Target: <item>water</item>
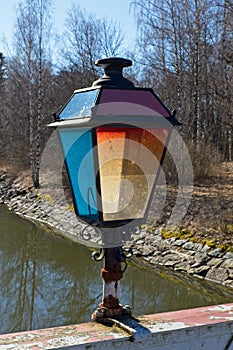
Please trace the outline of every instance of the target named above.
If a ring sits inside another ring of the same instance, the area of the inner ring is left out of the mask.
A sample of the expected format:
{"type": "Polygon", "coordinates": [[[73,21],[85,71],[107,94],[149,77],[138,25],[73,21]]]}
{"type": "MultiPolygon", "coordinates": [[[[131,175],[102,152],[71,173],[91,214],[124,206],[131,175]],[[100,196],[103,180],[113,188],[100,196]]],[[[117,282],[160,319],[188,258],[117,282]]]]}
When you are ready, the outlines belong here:
{"type": "MultiPolygon", "coordinates": [[[[91,250],[53,234],[51,230],[45,230],[28,221],[21,218],[7,210],[5,206],[0,205],[0,313],[0,333],[4,333],[78,323],[90,321],[92,313],[101,301],[102,293],[102,280],[99,273],[103,263],[91,261],[91,250]]],[[[133,315],[138,315],[228,302],[232,301],[233,293],[222,287],[192,278],[188,278],[181,274],[169,273],[161,268],[153,269],[131,262],[122,280],[120,301],[124,304],[130,304],[133,308],[133,315]]]]}

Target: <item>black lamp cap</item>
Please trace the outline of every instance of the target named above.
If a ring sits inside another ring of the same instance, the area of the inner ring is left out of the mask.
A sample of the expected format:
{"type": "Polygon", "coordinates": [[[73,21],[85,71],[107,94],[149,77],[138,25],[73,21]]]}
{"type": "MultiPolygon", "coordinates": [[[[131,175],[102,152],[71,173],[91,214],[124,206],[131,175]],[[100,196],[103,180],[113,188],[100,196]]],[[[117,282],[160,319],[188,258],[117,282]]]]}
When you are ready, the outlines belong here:
{"type": "Polygon", "coordinates": [[[108,58],[100,59],[95,62],[95,65],[98,66],[102,67],[104,70],[104,75],[99,79],[93,82],[92,86],[109,86],[117,88],[128,89],[134,89],[134,84],[129,80],[122,75],[122,71],[124,67],[128,67],[132,65],[132,61],[128,59],[117,57],[110,57],[108,58]]]}

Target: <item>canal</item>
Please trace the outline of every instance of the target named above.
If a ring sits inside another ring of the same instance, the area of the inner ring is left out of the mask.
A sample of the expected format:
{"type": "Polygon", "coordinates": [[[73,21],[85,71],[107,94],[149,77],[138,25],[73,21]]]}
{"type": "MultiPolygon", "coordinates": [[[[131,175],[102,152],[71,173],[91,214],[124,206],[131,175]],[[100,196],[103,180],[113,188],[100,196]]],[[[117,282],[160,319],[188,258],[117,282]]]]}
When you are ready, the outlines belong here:
{"type": "MultiPolygon", "coordinates": [[[[45,230],[7,210],[6,206],[0,204],[0,315],[0,333],[4,333],[79,323],[90,321],[91,315],[101,300],[102,292],[102,281],[100,275],[101,263],[92,261],[90,249],[79,245],[54,234],[51,230],[45,230]]],[[[164,311],[182,309],[222,303],[232,302],[233,292],[217,285],[178,274],[159,268],[152,270],[143,264],[131,261],[122,281],[120,302],[124,304],[131,304],[134,316],[164,311]]]]}

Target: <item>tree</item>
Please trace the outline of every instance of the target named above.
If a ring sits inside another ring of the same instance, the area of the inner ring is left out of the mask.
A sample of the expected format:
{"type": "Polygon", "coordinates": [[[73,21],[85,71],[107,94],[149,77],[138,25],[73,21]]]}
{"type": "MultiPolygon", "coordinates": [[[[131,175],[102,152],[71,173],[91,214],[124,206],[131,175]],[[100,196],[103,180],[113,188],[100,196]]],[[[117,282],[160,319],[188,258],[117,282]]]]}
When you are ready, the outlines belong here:
{"type": "Polygon", "coordinates": [[[211,144],[215,147],[216,153],[220,153],[227,159],[231,159],[232,149],[232,113],[231,109],[232,101],[232,34],[233,20],[232,11],[233,5],[232,0],[183,0],[179,1],[171,0],[163,0],[159,2],[155,0],[133,0],[131,4],[138,22],[139,33],[138,46],[138,59],[142,68],[141,78],[143,82],[151,85],[171,109],[176,109],[183,122],[183,134],[187,140],[191,140],[196,151],[200,145],[211,144]]]}
{"type": "MultiPolygon", "coordinates": [[[[5,140],[4,131],[6,125],[4,124],[6,123],[3,117],[5,113],[5,89],[6,77],[6,73],[5,58],[2,52],[0,52],[0,102],[1,100],[0,107],[0,113],[2,117],[0,119],[0,140],[1,138],[3,145],[5,140]]],[[[0,157],[4,157],[4,147],[1,147],[0,157]]]]}
{"type": "Polygon", "coordinates": [[[16,75],[18,84],[17,89],[22,89],[23,96],[22,100],[23,104],[23,111],[19,118],[22,118],[23,114],[27,116],[27,128],[29,132],[29,153],[32,181],[35,188],[39,188],[39,169],[42,141],[42,120],[44,119],[43,112],[43,102],[42,97],[44,97],[46,77],[51,68],[49,60],[49,42],[51,29],[50,22],[50,13],[51,1],[45,0],[22,0],[17,7],[17,17],[15,25],[15,48],[17,55],[11,62],[12,76],[16,75]]]}
{"type": "Polygon", "coordinates": [[[63,59],[63,66],[71,70],[76,76],[79,87],[89,86],[97,77],[98,71],[94,63],[97,59],[108,56],[116,56],[121,54],[122,50],[123,37],[117,24],[112,21],[105,19],[97,18],[93,15],[83,10],[77,5],[73,4],[71,9],[68,11],[65,26],[66,29],[64,35],[63,45],[61,49],[61,55],[63,59]]]}
{"type": "Polygon", "coordinates": [[[5,79],[6,78],[5,75],[6,71],[5,66],[5,58],[2,52],[0,52],[0,89],[2,89],[4,85],[5,79]]]}

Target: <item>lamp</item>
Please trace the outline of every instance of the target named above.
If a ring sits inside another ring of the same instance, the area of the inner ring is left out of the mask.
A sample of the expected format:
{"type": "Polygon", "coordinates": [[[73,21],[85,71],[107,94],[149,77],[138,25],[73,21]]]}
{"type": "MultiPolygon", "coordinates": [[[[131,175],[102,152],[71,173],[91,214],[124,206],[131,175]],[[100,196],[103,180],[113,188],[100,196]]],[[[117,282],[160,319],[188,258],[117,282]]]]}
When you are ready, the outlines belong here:
{"type": "Polygon", "coordinates": [[[119,282],[123,275],[124,270],[121,265],[126,264],[126,255],[123,251],[121,242],[115,247],[116,240],[109,240],[108,231],[117,234],[126,227],[136,227],[145,222],[155,186],[159,168],[163,160],[172,125],[180,124],[154,93],[152,89],[135,87],[133,83],[121,75],[123,68],[133,65],[131,60],[120,58],[107,58],[96,61],[96,65],[105,69],[103,77],[94,82],[92,87],[76,90],[53,122],[49,126],[57,129],[64,154],[65,163],[72,191],[75,213],[83,222],[105,232],[103,236],[103,249],[101,248],[100,254],[93,255],[96,260],[100,260],[105,256],[105,264],[101,274],[104,280],[103,299],[99,309],[94,315],[94,319],[107,316],[116,316],[130,312],[119,304],[118,292],[119,282]]]}

